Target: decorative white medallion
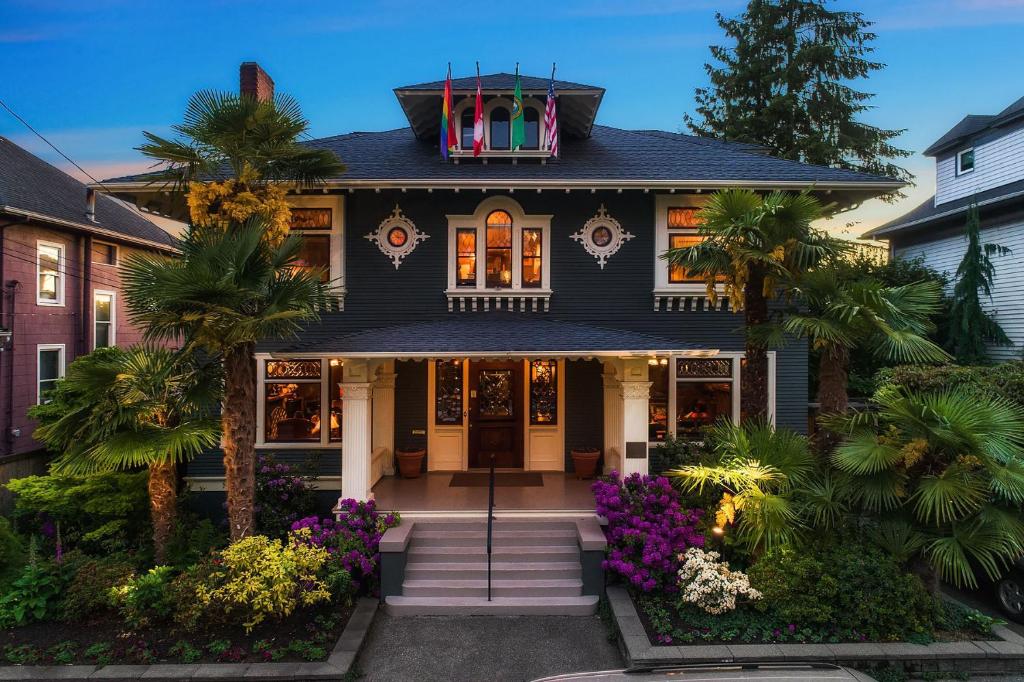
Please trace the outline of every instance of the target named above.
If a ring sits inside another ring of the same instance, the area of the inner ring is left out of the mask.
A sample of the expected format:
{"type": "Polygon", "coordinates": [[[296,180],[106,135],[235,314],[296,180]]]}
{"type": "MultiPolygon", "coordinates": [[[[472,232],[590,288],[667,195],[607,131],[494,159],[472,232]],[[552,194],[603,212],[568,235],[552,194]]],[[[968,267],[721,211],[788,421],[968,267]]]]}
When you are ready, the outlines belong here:
{"type": "Polygon", "coordinates": [[[380,251],[392,259],[396,270],[404,258],[414,250],[419,242],[429,238],[429,235],[419,231],[411,220],[404,216],[397,203],[393,213],[383,220],[375,231],[367,234],[364,238],[376,244],[380,251]]]}
{"type": "Polygon", "coordinates": [[[602,270],[608,258],[616,253],[626,241],[632,239],[634,235],[624,230],[619,222],[608,214],[603,203],[595,216],[588,220],[580,230],[569,237],[582,244],[583,248],[597,259],[602,270]]]}

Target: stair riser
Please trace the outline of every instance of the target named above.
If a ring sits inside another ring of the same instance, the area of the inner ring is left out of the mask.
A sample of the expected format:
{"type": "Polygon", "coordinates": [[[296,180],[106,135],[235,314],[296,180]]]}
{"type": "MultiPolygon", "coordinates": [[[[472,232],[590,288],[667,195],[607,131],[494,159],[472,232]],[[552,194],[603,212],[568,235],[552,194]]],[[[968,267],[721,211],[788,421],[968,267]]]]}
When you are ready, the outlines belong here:
{"type": "MultiPolygon", "coordinates": [[[[582,595],[582,586],[572,587],[542,587],[529,586],[525,587],[492,587],[492,597],[573,597],[582,595]]],[[[440,597],[481,597],[486,598],[487,594],[486,587],[456,587],[440,586],[418,587],[403,586],[403,596],[440,597]]]]}
{"type": "MultiPolygon", "coordinates": [[[[410,551],[407,556],[407,565],[414,564],[418,562],[437,563],[464,563],[486,561],[486,554],[482,552],[471,553],[446,551],[442,548],[431,548],[418,551],[410,551]]],[[[579,552],[575,550],[571,551],[555,551],[540,553],[524,553],[500,549],[493,552],[492,557],[492,562],[525,562],[534,563],[579,561],[579,552]]]]}
{"type": "MultiPolygon", "coordinates": [[[[522,536],[502,536],[493,537],[492,547],[512,547],[537,546],[564,547],[568,549],[577,549],[578,545],[575,538],[522,536]]],[[[457,536],[425,537],[414,534],[411,540],[410,546],[417,547],[486,547],[486,537],[461,537],[457,536]]]]}
{"type": "Polygon", "coordinates": [[[466,605],[458,604],[407,604],[386,604],[390,615],[401,616],[454,615],[463,616],[482,615],[503,616],[542,615],[587,616],[597,612],[596,600],[591,603],[583,601],[578,604],[535,604],[527,605],[498,603],[466,605]]]}
{"type": "MultiPolygon", "coordinates": [[[[518,580],[577,579],[581,578],[583,572],[579,567],[570,569],[512,569],[492,570],[492,580],[518,580]]],[[[481,569],[477,568],[423,569],[417,569],[414,563],[406,567],[405,578],[411,580],[457,580],[486,579],[487,575],[486,568],[481,569]]]]}
{"type": "MultiPolygon", "coordinates": [[[[492,530],[497,531],[545,530],[576,531],[575,522],[553,521],[554,522],[502,520],[494,522],[492,530]]],[[[415,521],[414,532],[425,531],[473,531],[486,532],[487,525],[485,521],[455,521],[451,522],[415,521]]]]}

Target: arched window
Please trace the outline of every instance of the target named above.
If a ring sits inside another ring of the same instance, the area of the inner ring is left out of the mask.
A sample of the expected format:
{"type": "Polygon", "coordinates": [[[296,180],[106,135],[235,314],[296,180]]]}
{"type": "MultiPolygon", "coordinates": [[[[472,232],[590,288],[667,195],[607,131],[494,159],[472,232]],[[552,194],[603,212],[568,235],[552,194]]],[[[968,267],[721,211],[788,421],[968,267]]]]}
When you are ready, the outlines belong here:
{"type": "Polygon", "coordinates": [[[469,150],[473,148],[474,129],[475,117],[475,109],[472,107],[466,107],[461,114],[461,126],[460,145],[463,150],[469,150]]]}
{"type": "Polygon", "coordinates": [[[512,284],[512,238],[513,226],[511,214],[503,210],[495,210],[488,215],[486,221],[486,251],[485,255],[486,269],[486,286],[490,288],[510,288],[512,284]]]}
{"type": "Polygon", "coordinates": [[[524,106],[524,123],[525,141],[522,147],[523,149],[536,150],[540,148],[540,114],[539,110],[531,106],[524,106]]]}
{"type": "Polygon", "coordinates": [[[506,150],[510,148],[510,110],[504,107],[497,107],[490,113],[490,149],[495,150],[506,150]]]}

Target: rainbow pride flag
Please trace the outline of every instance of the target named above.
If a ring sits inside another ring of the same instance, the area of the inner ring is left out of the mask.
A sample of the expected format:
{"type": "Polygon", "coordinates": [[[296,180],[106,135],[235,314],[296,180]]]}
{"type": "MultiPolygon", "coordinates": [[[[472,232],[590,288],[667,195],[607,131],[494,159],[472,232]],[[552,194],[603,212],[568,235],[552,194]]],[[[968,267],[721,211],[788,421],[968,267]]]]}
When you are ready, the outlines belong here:
{"type": "Polygon", "coordinates": [[[455,149],[457,140],[455,128],[455,123],[452,114],[452,100],[451,67],[449,62],[447,75],[444,90],[440,131],[440,146],[442,159],[448,160],[450,152],[455,149]]]}

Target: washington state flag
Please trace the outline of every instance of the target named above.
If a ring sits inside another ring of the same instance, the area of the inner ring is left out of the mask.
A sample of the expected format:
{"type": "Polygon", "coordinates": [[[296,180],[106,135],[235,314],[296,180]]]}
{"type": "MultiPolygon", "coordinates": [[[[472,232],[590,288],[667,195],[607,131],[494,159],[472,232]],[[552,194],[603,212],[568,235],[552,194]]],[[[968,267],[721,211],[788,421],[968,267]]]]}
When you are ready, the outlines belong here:
{"type": "Polygon", "coordinates": [[[519,149],[525,142],[525,135],[523,111],[523,105],[520,78],[517,67],[514,95],[513,106],[511,117],[511,148],[514,150],[519,149]]]}

